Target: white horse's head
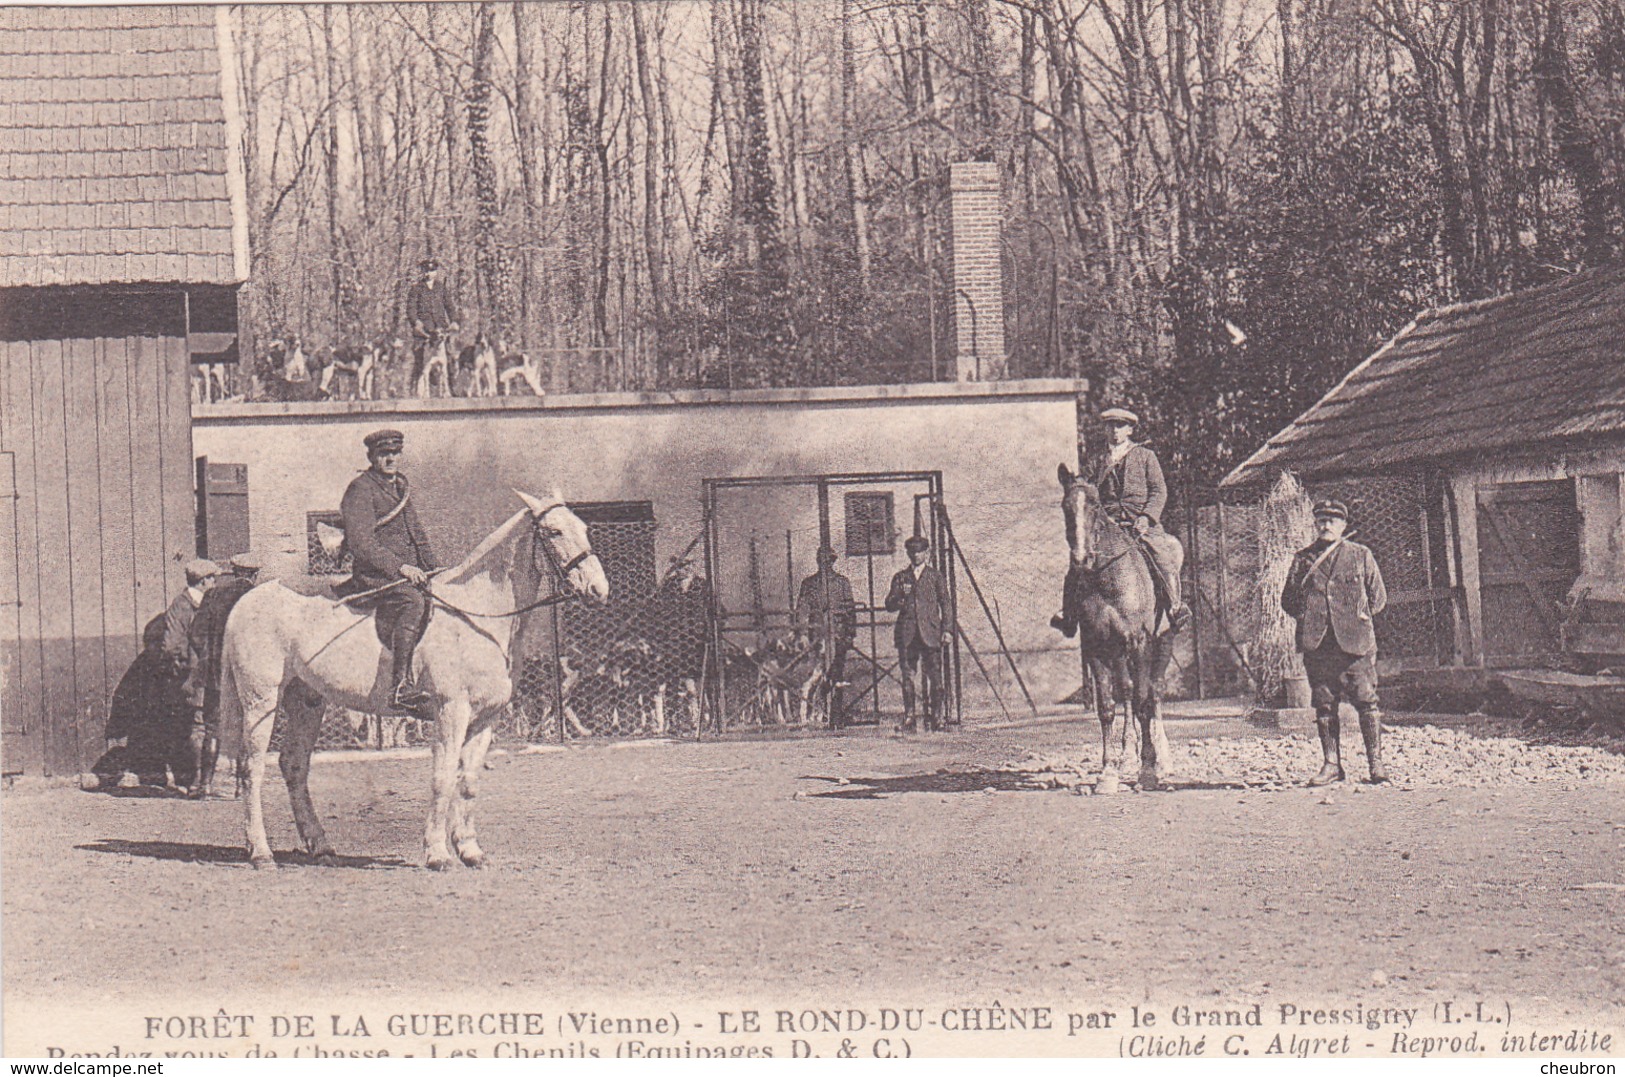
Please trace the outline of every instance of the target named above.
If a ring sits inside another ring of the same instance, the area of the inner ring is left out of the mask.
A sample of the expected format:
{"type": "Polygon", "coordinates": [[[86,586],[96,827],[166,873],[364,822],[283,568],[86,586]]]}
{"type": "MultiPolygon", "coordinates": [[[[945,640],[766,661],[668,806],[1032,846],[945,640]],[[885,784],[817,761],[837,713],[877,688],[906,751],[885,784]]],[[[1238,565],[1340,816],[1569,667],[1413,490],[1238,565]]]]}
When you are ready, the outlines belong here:
{"type": "Polygon", "coordinates": [[[586,524],[556,495],[544,500],[519,491],[515,491],[531,512],[539,544],[549,559],[556,575],[562,578],[573,593],[598,602],[608,600],[610,588],[603,566],[591,547],[586,524]]]}

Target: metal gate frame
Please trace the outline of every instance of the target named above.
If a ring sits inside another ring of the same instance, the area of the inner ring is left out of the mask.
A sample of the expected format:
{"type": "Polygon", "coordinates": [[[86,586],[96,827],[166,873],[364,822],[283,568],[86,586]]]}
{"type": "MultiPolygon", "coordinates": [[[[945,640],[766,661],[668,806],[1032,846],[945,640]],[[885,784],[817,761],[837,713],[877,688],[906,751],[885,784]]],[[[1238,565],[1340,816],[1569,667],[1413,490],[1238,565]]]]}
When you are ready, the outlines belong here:
{"type": "MultiPolygon", "coordinates": [[[[717,500],[719,492],[732,489],[810,487],[816,492],[821,543],[831,543],[830,490],[837,487],[913,483],[925,483],[928,492],[913,494],[914,533],[924,533],[931,541],[931,563],[943,575],[954,610],[958,609],[957,573],[943,506],[942,471],[895,471],[891,472],[844,472],[806,475],[711,478],[702,479],[702,508],[706,577],[710,583],[711,663],[705,691],[717,733],[726,731],[726,636],[730,629],[718,602],[721,537],[718,533],[717,500]]],[[[882,621],[884,610],[874,599],[873,553],[869,553],[869,604],[858,606],[858,632],[869,631],[870,654],[853,647],[869,664],[873,675],[868,691],[872,715],[879,721],[879,687],[882,680],[893,675],[897,664],[885,665],[880,656],[880,629],[895,623],[895,619],[882,621]]],[[[960,633],[955,631],[949,648],[943,690],[949,697],[950,724],[958,725],[963,719],[960,633]]]]}

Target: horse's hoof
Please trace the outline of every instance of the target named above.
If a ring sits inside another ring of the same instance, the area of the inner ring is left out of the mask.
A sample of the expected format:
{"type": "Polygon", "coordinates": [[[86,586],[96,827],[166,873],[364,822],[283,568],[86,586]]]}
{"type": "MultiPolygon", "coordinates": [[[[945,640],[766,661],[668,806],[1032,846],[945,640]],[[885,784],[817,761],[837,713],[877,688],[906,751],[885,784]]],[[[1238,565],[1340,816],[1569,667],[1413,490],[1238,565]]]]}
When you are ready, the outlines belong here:
{"type": "Polygon", "coordinates": [[[448,858],[430,858],[427,862],[427,868],[432,871],[443,872],[451,869],[452,865],[452,861],[448,858]]]}
{"type": "Polygon", "coordinates": [[[1095,794],[1105,796],[1116,795],[1120,790],[1120,783],[1117,775],[1102,775],[1095,785],[1095,794]]]}
{"type": "Polygon", "coordinates": [[[486,862],[486,858],[484,852],[473,852],[475,853],[460,854],[460,858],[464,865],[472,869],[480,869],[484,867],[486,862]]]}
{"type": "Polygon", "coordinates": [[[1148,771],[1144,771],[1140,774],[1139,781],[1139,786],[1144,791],[1156,791],[1162,786],[1158,775],[1154,772],[1148,771]]]}
{"type": "Polygon", "coordinates": [[[337,853],[331,849],[327,849],[313,853],[313,859],[315,864],[322,867],[340,867],[341,861],[337,853]]]}
{"type": "Polygon", "coordinates": [[[267,870],[275,870],[278,865],[273,857],[250,857],[250,864],[254,869],[262,871],[267,870]]]}

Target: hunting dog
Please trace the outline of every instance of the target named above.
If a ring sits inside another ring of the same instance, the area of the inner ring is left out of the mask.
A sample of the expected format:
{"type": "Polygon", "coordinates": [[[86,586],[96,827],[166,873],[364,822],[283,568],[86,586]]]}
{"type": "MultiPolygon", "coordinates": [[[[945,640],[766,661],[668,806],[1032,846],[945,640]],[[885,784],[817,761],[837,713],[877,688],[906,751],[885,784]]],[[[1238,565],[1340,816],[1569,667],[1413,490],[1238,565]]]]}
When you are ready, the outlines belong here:
{"type": "Polygon", "coordinates": [[[772,640],[756,657],[758,668],[758,709],[765,721],[770,719],[780,725],[806,727],[825,710],[822,688],[826,669],[823,640],[819,638],[802,640],[792,637],[772,640]]]}
{"type": "Polygon", "coordinates": [[[497,363],[498,353],[484,331],[477,334],[472,343],[463,349],[459,355],[458,364],[459,372],[467,372],[469,378],[467,396],[490,397],[497,395],[498,385],[497,363]]]}

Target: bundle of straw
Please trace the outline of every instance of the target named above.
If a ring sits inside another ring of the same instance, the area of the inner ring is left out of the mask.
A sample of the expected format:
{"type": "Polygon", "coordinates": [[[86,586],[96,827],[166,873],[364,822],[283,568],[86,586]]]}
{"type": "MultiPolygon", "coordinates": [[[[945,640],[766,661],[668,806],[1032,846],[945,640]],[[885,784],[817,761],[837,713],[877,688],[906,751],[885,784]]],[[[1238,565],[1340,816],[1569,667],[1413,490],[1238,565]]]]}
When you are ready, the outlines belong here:
{"type": "Polygon", "coordinates": [[[1257,531],[1259,547],[1259,575],[1256,599],[1259,616],[1259,633],[1253,649],[1253,669],[1260,705],[1275,706],[1285,683],[1305,676],[1295,643],[1295,621],[1282,610],[1280,600],[1295,552],[1313,541],[1314,527],[1311,501],[1305,489],[1292,473],[1284,471],[1259,508],[1257,531]]]}

